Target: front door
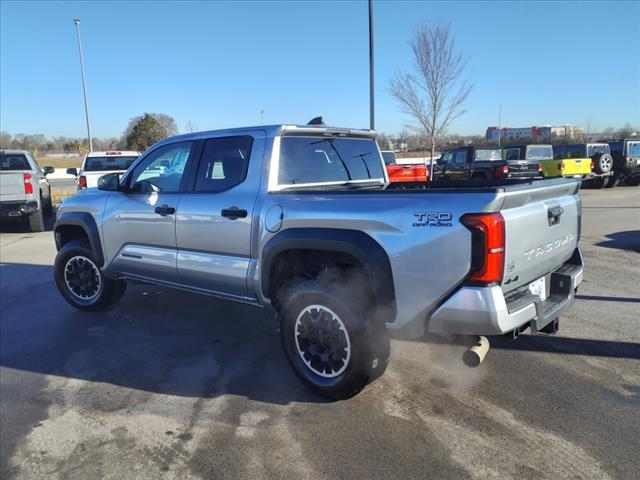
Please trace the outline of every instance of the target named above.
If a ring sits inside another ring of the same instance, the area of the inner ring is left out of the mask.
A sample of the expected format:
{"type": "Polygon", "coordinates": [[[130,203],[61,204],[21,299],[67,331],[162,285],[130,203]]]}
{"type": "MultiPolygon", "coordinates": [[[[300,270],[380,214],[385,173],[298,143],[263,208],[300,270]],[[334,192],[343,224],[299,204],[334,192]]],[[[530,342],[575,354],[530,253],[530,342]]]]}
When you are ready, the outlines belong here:
{"type": "Polygon", "coordinates": [[[108,198],[103,221],[103,228],[105,255],[109,270],[115,273],[171,283],[177,282],[176,221],[176,212],[183,194],[187,175],[185,173],[189,158],[193,153],[195,142],[178,142],[159,147],[145,156],[128,176],[123,180],[127,187],[125,191],[111,193],[108,198]]]}
{"type": "Polygon", "coordinates": [[[182,285],[224,295],[244,298],[248,297],[247,276],[252,262],[251,248],[252,216],[260,184],[264,136],[253,134],[212,138],[205,140],[196,172],[192,191],[183,196],[178,210],[176,228],[178,252],[177,261],[179,278],[182,285]]]}

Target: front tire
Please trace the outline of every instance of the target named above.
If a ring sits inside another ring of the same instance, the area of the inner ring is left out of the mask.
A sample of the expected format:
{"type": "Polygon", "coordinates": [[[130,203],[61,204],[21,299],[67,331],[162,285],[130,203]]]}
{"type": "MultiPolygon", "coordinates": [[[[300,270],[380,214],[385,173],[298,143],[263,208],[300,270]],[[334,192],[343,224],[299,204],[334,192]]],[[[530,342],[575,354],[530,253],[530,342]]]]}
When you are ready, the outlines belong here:
{"type": "Polygon", "coordinates": [[[284,348],[293,369],[306,385],[319,394],[336,400],[349,398],[357,394],[371,381],[383,373],[388,363],[390,348],[390,342],[383,322],[370,315],[364,299],[359,302],[352,297],[348,298],[343,293],[346,288],[324,284],[316,280],[307,280],[290,289],[282,306],[281,331],[284,348]]]}
{"type": "Polygon", "coordinates": [[[117,302],[125,292],[127,282],[106,278],[98,266],[98,263],[88,241],[81,239],[67,243],[57,254],[54,266],[54,275],[56,284],[64,299],[71,305],[79,310],[96,311],[105,309],[117,302]]]}
{"type": "Polygon", "coordinates": [[[631,177],[627,177],[626,181],[624,182],[629,186],[639,186],[640,184],[640,175],[635,175],[631,177]]]}

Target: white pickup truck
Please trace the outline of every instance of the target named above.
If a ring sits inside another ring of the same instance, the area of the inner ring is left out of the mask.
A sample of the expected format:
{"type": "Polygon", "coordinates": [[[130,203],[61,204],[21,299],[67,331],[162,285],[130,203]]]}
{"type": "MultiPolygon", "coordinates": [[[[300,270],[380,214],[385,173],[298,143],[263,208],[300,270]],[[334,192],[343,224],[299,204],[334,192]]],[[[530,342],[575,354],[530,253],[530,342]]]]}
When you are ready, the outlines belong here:
{"type": "Polygon", "coordinates": [[[54,172],[53,166],[41,168],[30,152],[19,150],[0,150],[0,216],[4,222],[7,219],[27,221],[31,232],[39,232],[44,230],[44,217],[50,215],[52,211],[52,202],[50,185],[45,176],[54,172]]]}
{"type": "Polygon", "coordinates": [[[87,154],[79,171],[75,168],[68,168],[66,174],[74,175],[77,179],[77,190],[96,187],[99,178],[108,173],[124,173],[133,162],[140,156],[140,152],[134,151],[114,151],[92,152],[87,154]]]}

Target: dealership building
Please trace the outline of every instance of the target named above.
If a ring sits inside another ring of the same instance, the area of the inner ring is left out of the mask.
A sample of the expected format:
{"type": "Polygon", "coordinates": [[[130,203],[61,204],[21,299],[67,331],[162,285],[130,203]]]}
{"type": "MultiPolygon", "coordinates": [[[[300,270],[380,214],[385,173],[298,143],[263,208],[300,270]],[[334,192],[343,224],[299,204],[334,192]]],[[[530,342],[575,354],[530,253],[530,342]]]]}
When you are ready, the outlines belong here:
{"type": "Polygon", "coordinates": [[[505,127],[500,128],[493,126],[486,129],[486,139],[490,141],[497,141],[500,132],[500,138],[514,138],[531,137],[550,138],[550,136],[576,138],[582,136],[582,129],[571,125],[554,126],[548,125],[546,126],[518,127],[519,128],[505,127]]]}

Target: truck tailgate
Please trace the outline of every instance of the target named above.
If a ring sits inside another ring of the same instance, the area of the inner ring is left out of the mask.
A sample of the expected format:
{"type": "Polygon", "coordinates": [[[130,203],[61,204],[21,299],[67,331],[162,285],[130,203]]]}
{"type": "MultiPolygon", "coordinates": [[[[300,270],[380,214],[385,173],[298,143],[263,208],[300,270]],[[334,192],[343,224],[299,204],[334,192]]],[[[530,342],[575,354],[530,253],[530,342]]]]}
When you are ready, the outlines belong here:
{"type": "Polygon", "coordinates": [[[26,199],[23,172],[21,171],[15,171],[13,172],[5,171],[0,173],[0,201],[20,201],[26,199]]]}
{"type": "Polygon", "coordinates": [[[500,210],[505,221],[505,262],[502,289],[505,293],[532,282],[554,270],[571,257],[578,243],[580,232],[581,201],[578,195],[579,180],[555,179],[537,182],[532,186],[518,186],[512,189],[505,187],[504,200],[500,210]]]}

